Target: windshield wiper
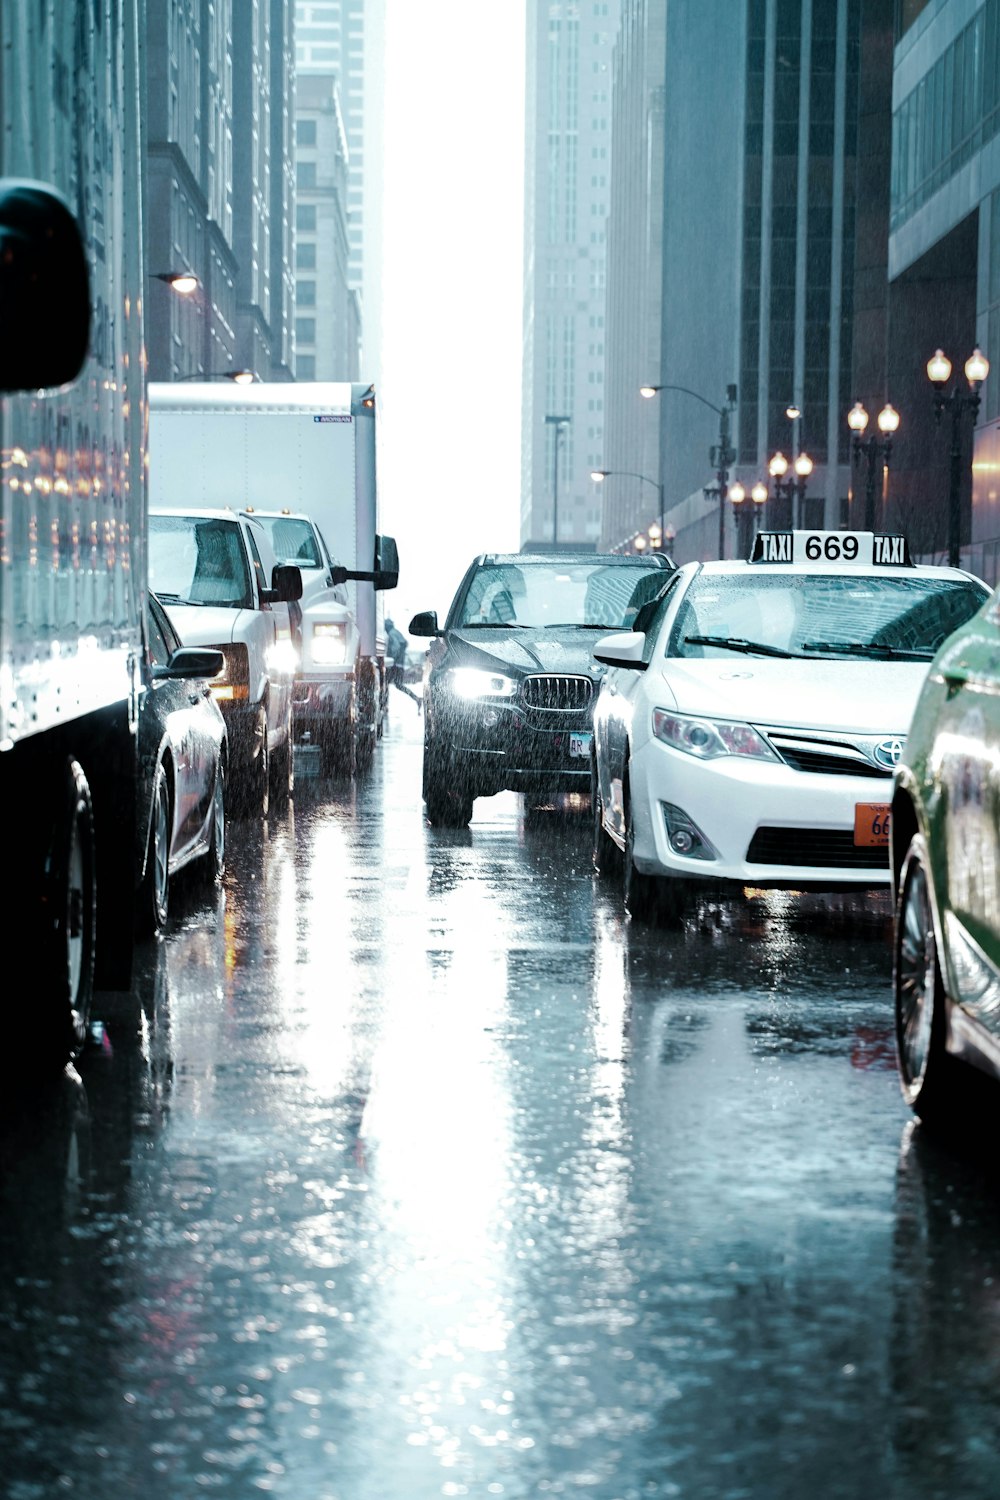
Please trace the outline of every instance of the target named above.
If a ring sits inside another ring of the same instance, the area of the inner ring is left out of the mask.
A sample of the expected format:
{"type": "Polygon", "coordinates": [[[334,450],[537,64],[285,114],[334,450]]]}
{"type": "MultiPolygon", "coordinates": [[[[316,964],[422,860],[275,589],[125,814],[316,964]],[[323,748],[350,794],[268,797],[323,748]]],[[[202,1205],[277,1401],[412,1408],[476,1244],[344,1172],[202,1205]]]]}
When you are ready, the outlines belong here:
{"type": "Polygon", "coordinates": [[[805,651],[820,651],[844,655],[873,656],[884,659],[899,658],[911,660],[931,660],[935,652],[928,648],[899,648],[886,644],[877,643],[813,641],[802,643],[805,651]]]}
{"type": "Polygon", "coordinates": [[[736,638],[705,635],[688,635],[683,638],[685,644],[713,646],[746,654],[754,654],[789,659],[797,657],[798,653],[741,638],[736,638]]]}
{"type": "Polygon", "coordinates": [[[461,630],[476,629],[510,630],[521,629],[530,629],[534,627],[518,622],[505,622],[471,621],[456,627],[461,630]]]}

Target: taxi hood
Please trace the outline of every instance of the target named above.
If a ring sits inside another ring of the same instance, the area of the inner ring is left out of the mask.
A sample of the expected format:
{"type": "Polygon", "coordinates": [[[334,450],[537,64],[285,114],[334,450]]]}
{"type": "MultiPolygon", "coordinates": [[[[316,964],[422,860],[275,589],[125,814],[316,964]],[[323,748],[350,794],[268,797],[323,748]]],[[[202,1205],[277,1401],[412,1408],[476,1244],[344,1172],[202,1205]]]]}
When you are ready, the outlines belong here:
{"type": "Polygon", "coordinates": [[[654,680],[664,682],[673,701],[661,704],[685,712],[773,727],[832,729],[874,734],[907,732],[930,662],[770,659],[735,657],[730,661],[719,659],[671,659],[650,670],[649,687],[655,697],[654,680]]]}

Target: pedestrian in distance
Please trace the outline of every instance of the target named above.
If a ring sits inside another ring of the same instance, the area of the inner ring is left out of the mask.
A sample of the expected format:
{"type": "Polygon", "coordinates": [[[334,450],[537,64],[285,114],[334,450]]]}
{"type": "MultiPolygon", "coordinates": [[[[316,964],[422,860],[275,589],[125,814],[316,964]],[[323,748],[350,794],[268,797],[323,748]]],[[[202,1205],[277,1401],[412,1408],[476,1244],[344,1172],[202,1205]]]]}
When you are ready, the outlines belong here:
{"type": "Polygon", "coordinates": [[[385,623],[387,635],[387,655],[390,664],[387,673],[387,683],[408,696],[417,704],[418,714],[422,707],[422,699],[406,685],[404,678],[407,652],[408,648],[405,636],[395,626],[391,619],[386,618],[385,623]]]}

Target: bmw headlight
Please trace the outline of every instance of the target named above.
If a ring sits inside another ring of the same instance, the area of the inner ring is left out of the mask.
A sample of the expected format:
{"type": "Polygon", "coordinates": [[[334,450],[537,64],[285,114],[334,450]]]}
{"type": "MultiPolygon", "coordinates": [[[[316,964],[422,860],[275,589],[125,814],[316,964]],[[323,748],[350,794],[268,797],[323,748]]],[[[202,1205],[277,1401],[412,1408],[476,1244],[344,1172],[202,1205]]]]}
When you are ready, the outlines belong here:
{"type": "Polygon", "coordinates": [[[486,698],[510,698],[516,693],[518,684],[507,676],[481,669],[468,667],[453,668],[449,674],[451,691],[458,697],[470,700],[486,698]]]}
{"type": "Polygon", "coordinates": [[[673,748],[701,759],[710,759],[729,755],[776,761],[780,759],[756,729],[745,723],[688,716],[657,708],[653,712],[653,731],[656,737],[673,748]]]}
{"type": "Polygon", "coordinates": [[[346,659],[347,633],[345,624],[327,622],[314,624],[309,645],[309,654],[316,665],[342,665],[346,659]]]}

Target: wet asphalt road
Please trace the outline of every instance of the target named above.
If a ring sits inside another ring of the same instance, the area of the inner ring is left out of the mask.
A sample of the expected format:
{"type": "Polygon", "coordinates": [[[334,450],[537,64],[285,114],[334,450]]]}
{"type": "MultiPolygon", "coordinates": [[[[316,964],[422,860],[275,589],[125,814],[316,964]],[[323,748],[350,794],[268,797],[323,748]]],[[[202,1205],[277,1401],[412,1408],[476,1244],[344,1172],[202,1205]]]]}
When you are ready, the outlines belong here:
{"type": "Polygon", "coordinates": [[[819,1497],[994,1500],[1000,1490],[1000,1200],[985,1166],[921,1138],[900,1100],[891,1048],[888,900],[772,897],[703,908],[683,931],[660,934],[634,926],[590,872],[588,812],[564,808],[529,816],[513,795],[479,802],[469,832],[430,831],[420,815],[420,727],[409,702],[394,697],[392,725],[369,778],[355,787],[319,782],[302,756],[293,812],[267,827],[233,826],[225,891],[209,904],[178,897],[167,938],[144,954],[134,1010],[107,1007],[107,1040],[61,1081],[6,1102],[0,1144],[0,1494],[7,1500],[288,1496],[303,1500],[414,1500],[458,1496],[815,1500],[819,1497]]]}

